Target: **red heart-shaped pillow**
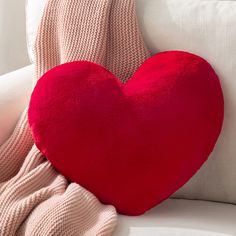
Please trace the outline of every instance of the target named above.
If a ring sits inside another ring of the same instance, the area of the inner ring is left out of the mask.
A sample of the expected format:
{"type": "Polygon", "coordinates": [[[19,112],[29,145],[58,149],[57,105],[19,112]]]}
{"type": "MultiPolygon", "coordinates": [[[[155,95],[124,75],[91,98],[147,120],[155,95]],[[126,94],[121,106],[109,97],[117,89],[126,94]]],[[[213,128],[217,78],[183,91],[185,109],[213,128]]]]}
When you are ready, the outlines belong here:
{"type": "Polygon", "coordinates": [[[56,67],[46,73],[38,82],[32,94],[29,109],[29,121],[37,147],[52,163],[57,170],[71,181],[79,183],[97,196],[102,202],[114,205],[120,213],[131,215],[139,215],[167,198],[194,175],[211,153],[221,130],[223,119],[223,97],[221,87],[217,76],[211,66],[203,59],[190,53],[175,51],[157,54],[146,61],[126,84],[122,84],[113,74],[101,66],[91,62],[83,61],[67,63],[56,67]]]}

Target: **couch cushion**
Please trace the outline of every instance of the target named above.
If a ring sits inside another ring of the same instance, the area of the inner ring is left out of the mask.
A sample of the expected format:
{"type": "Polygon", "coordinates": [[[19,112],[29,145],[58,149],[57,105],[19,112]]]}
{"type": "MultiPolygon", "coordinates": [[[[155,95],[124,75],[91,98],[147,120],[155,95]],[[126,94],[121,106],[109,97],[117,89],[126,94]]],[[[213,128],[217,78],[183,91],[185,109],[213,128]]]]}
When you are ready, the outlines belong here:
{"type": "MultiPolygon", "coordinates": [[[[217,144],[211,157],[203,167],[175,196],[189,198],[206,199],[236,203],[236,190],[235,186],[236,180],[235,170],[236,166],[236,147],[235,143],[236,137],[236,79],[235,81],[236,67],[236,1],[178,0],[136,0],[139,20],[141,29],[146,43],[152,53],[167,50],[184,50],[192,52],[206,58],[213,66],[220,77],[225,99],[225,117],[223,130],[217,144]]],[[[28,0],[27,9],[27,24],[28,32],[29,52],[32,59],[32,47],[38,23],[46,0],[37,1],[33,0],[28,0]]]]}
{"type": "Polygon", "coordinates": [[[160,205],[154,208],[142,216],[134,217],[119,215],[118,218],[118,224],[114,233],[114,236],[144,236],[148,235],[169,236],[188,236],[192,235],[201,236],[229,236],[236,235],[236,228],[235,224],[236,212],[236,206],[228,204],[203,201],[170,199],[160,205]]]}

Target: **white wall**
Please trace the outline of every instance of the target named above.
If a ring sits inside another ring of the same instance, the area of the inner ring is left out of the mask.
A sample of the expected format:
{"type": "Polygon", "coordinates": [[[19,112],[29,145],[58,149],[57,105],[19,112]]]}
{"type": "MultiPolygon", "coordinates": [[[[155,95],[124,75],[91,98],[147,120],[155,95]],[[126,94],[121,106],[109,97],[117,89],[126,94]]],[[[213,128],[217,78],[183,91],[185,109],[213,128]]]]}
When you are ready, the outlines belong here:
{"type": "Polygon", "coordinates": [[[26,44],[25,19],[25,0],[0,0],[0,75],[14,70],[22,67],[26,65],[30,64],[27,53],[26,44]]]}

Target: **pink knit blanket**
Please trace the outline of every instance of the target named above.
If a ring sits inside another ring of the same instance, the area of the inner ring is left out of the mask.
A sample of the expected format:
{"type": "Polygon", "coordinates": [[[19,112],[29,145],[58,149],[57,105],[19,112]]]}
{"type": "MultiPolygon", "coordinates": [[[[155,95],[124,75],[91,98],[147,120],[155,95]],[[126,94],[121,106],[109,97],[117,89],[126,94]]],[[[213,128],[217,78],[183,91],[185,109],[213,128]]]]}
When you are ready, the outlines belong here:
{"type": "MultiPolygon", "coordinates": [[[[27,119],[27,107],[19,121],[14,131],[7,141],[0,148],[0,236],[23,235],[31,236],[48,235],[110,235],[114,230],[117,220],[115,207],[101,204],[96,197],[78,184],[69,182],[52,167],[51,163],[39,152],[33,142],[27,119]]],[[[136,17],[134,0],[48,0],[39,28],[35,46],[35,82],[49,69],[62,63],[77,60],[88,60],[101,64],[110,70],[124,82],[131,77],[134,72],[149,55],[139,31],[136,17]]]]}

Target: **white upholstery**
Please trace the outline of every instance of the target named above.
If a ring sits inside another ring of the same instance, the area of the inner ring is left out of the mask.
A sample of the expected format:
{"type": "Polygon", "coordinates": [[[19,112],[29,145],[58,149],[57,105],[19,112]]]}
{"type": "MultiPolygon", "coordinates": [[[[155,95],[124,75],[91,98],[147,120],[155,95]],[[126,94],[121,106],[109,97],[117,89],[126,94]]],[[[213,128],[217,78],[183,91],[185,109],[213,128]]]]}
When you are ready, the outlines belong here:
{"type": "MultiPolygon", "coordinates": [[[[207,163],[191,181],[178,192],[178,197],[199,198],[236,202],[236,177],[235,173],[236,163],[236,92],[236,26],[236,1],[174,0],[137,0],[138,17],[144,38],[150,50],[154,53],[159,51],[176,49],[187,50],[199,54],[210,61],[220,76],[225,95],[225,120],[223,132],[211,158],[207,163]]],[[[154,235],[163,236],[225,236],[236,235],[236,206],[230,204],[191,200],[169,199],[163,203],[142,216],[136,217],[118,216],[118,225],[113,236],[150,236],[154,235]]],[[[28,102],[32,85],[33,71],[33,65],[0,77],[0,144],[9,137],[21,113],[26,106],[28,102]]],[[[46,0],[28,0],[27,9],[27,23],[29,51],[32,58],[32,47],[39,20],[46,0]]]]}
{"type": "Polygon", "coordinates": [[[0,146],[8,138],[14,129],[15,125],[21,114],[23,110],[27,106],[32,88],[33,70],[33,66],[31,65],[13,72],[0,76],[0,146]]]}
{"type": "Polygon", "coordinates": [[[195,200],[190,200],[170,199],[160,205],[154,208],[143,216],[133,217],[123,216],[119,215],[117,228],[113,236],[191,236],[229,236],[236,235],[236,206],[234,205],[195,200]]]}
{"type": "MultiPolygon", "coordinates": [[[[163,236],[227,236],[236,235],[236,206],[228,204],[198,201],[170,199],[143,215],[138,217],[130,217],[118,215],[118,225],[113,236],[150,236],[154,235],[163,236]]],[[[203,21],[205,12],[208,8],[200,8],[202,11],[197,21],[194,17],[190,22],[185,22],[181,14],[187,16],[195,13],[191,11],[185,11],[186,4],[181,5],[183,13],[175,14],[175,6],[166,4],[169,0],[137,0],[138,6],[138,15],[144,37],[150,48],[154,53],[161,50],[178,49],[176,48],[189,50],[204,56],[217,67],[218,73],[224,78],[227,73],[232,73],[233,62],[223,54],[223,46],[227,48],[227,52],[231,51],[236,54],[232,48],[233,39],[228,38],[227,45],[214,39],[217,34],[215,31],[208,35],[208,41],[203,40],[206,28],[201,29],[199,28],[203,21]],[[196,29],[195,35],[190,28],[185,28],[186,24],[196,29]],[[218,51],[212,50],[216,43],[220,46],[218,51]],[[221,68],[226,59],[229,64],[225,64],[227,68],[221,68]],[[219,60],[220,64],[215,64],[216,60],[219,60]],[[157,4],[164,4],[161,8],[157,4]]],[[[33,65],[0,77],[0,145],[10,135],[21,113],[28,102],[32,85],[33,69],[33,65]]],[[[180,191],[179,194],[185,196],[191,193],[194,195],[199,194],[202,198],[209,191],[212,183],[217,182],[211,194],[218,196],[220,188],[224,197],[227,196],[229,200],[232,195],[230,192],[235,191],[234,166],[227,158],[226,161],[229,169],[228,174],[221,170],[221,164],[224,165],[224,160],[215,162],[214,158],[191,182],[187,190],[180,191]],[[224,180],[225,176],[233,179],[229,186],[224,180]]],[[[235,25],[229,21],[233,9],[225,8],[213,1],[222,12],[227,10],[228,18],[219,20],[227,23],[228,27],[235,25]]],[[[234,104],[234,99],[230,100],[230,96],[234,95],[233,87],[228,89],[228,84],[232,78],[224,81],[223,86],[227,86],[227,98],[234,104]]],[[[228,107],[226,115],[227,120],[230,119],[235,110],[229,110],[228,107]]],[[[32,3],[42,4],[43,0],[28,0],[32,3]]],[[[34,37],[34,28],[27,29],[32,38],[34,37]]],[[[40,15],[31,12],[32,16],[38,21],[40,15]]],[[[233,35],[232,31],[229,30],[218,33],[233,35]]],[[[38,12],[42,11],[42,7],[33,7],[29,9],[34,9],[38,12]]],[[[230,4],[229,0],[224,4],[230,4]]],[[[217,18],[215,14],[211,17],[217,18]]],[[[218,21],[213,23],[218,25],[218,21]]]]}

